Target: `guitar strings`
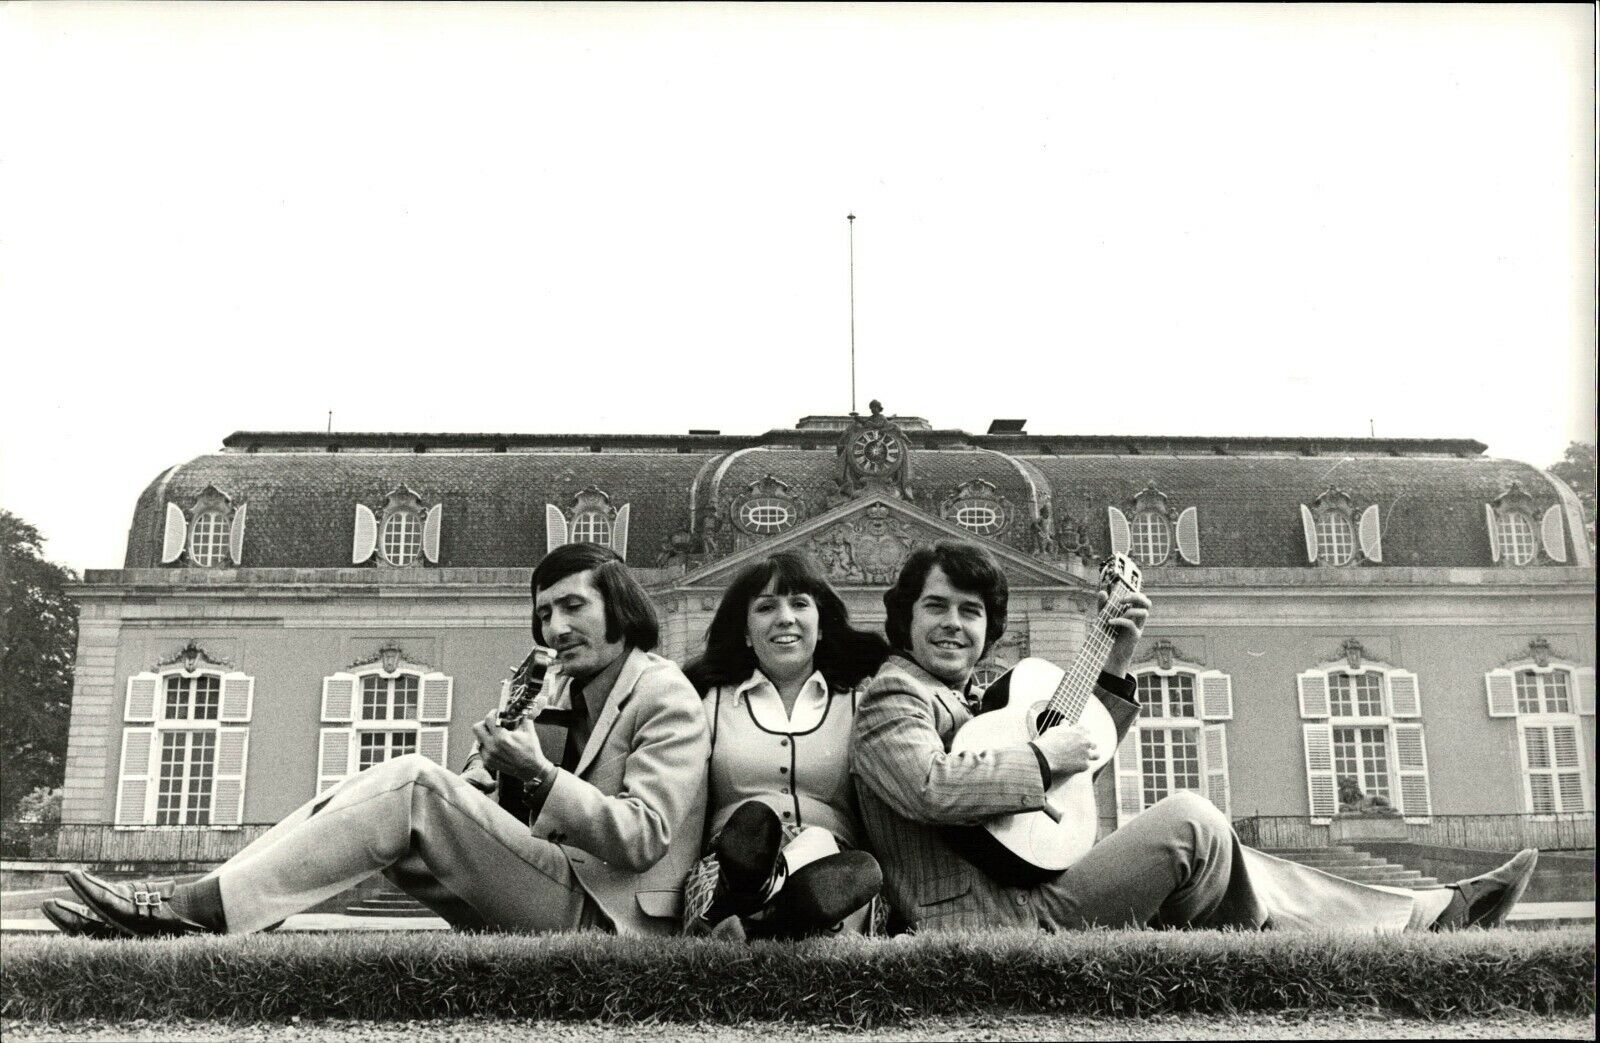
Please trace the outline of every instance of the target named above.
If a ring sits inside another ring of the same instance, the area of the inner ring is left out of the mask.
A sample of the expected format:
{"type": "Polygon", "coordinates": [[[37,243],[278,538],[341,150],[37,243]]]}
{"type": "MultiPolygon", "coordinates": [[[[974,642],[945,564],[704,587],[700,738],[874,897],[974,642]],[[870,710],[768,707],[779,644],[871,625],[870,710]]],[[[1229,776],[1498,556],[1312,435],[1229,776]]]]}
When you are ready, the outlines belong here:
{"type": "Polygon", "coordinates": [[[1085,638],[1084,646],[1071,669],[1066,672],[1038,722],[1039,732],[1069,721],[1077,722],[1093,690],[1093,681],[1097,676],[1115,640],[1108,623],[1119,614],[1128,598],[1112,595],[1097,618],[1097,624],[1085,638]]]}

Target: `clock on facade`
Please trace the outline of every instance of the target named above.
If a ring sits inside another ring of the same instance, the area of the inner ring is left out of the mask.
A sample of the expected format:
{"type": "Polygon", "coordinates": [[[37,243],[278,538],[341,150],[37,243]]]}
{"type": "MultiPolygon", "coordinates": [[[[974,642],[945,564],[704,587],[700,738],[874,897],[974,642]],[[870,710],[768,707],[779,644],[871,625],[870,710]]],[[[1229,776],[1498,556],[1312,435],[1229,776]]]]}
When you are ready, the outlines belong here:
{"type": "Polygon", "coordinates": [[[901,437],[893,431],[869,427],[859,431],[852,436],[848,445],[849,458],[859,473],[868,476],[881,476],[892,472],[904,458],[905,450],[901,437]]]}

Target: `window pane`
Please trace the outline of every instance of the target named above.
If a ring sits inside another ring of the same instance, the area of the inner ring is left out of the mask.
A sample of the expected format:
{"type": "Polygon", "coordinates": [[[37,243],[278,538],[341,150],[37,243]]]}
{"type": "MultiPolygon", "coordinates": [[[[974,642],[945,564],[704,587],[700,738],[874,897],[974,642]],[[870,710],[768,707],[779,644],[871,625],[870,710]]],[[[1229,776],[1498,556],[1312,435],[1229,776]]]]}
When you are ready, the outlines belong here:
{"type": "Polygon", "coordinates": [[[1146,565],[1158,565],[1165,561],[1170,552],[1170,529],[1168,519],[1154,511],[1143,511],[1136,514],[1130,524],[1130,554],[1137,560],[1146,565]]]}
{"type": "Polygon", "coordinates": [[[999,530],[1002,519],[999,504],[994,501],[982,499],[968,499],[959,501],[955,506],[953,517],[957,524],[968,530],[981,535],[989,535],[999,530]]]}
{"type": "Polygon", "coordinates": [[[217,674],[203,674],[193,679],[193,707],[191,718],[197,720],[218,720],[220,702],[221,680],[217,674]]]}
{"type": "Polygon", "coordinates": [[[761,534],[777,533],[788,527],[793,517],[793,511],[786,501],[776,498],[767,497],[753,499],[745,502],[740,509],[741,521],[748,530],[761,534]]]}
{"type": "Polygon", "coordinates": [[[572,533],[572,542],[587,542],[609,547],[611,540],[611,527],[609,519],[597,511],[586,511],[575,517],[572,533]]]}
{"type": "Polygon", "coordinates": [[[400,720],[416,720],[418,715],[418,701],[419,679],[416,675],[402,674],[393,679],[393,703],[390,718],[400,720]]]}
{"type": "Polygon", "coordinates": [[[1499,545],[1503,559],[1517,565],[1527,564],[1535,558],[1536,546],[1532,522],[1520,512],[1509,512],[1500,515],[1497,525],[1499,545]]]}
{"type": "Polygon", "coordinates": [[[375,675],[369,675],[362,678],[362,701],[361,720],[373,720],[388,719],[388,696],[389,680],[375,675]]]}
{"type": "Polygon", "coordinates": [[[175,674],[165,678],[165,703],[164,718],[168,720],[178,720],[187,719],[189,704],[188,695],[185,689],[185,679],[175,674]]]}
{"type": "Polygon", "coordinates": [[[1531,670],[1517,671],[1515,678],[1518,709],[1519,713],[1528,714],[1540,712],[1540,696],[1537,675],[1531,670]]]}
{"type": "Polygon", "coordinates": [[[1355,717],[1352,678],[1347,674],[1335,673],[1329,675],[1330,709],[1331,715],[1335,717],[1355,717]]]}
{"type": "Polygon", "coordinates": [[[1164,689],[1161,684],[1162,678],[1157,675],[1147,673],[1138,675],[1136,679],[1137,694],[1140,704],[1140,716],[1146,718],[1165,717],[1164,689]]]}
{"type": "Polygon", "coordinates": [[[1140,729],[1141,754],[1143,761],[1143,793],[1144,807],[1148,808],[1168,795],[1167,744],[1167,731],[1163,729],[1140,729]]]}
{"type": "Polygon", "coordinates": [[[1169,717],[1196,718],[1194,676],[1184,673],[1180,673],[1167,678],[1169,697],[1169,717]]]}
{"type": "Polygon", "coordinates": [[[159,774],[156,825],[194,824],[203,826],[209,822],[215,751],[215,733],[210,731],[171,731],[163,733],[159,774]]]}
{"type": "Polygon", "coordinates": [[[191,523],[190,534],[190,557],[195,564],[206,566],[224,563],[227,555],[227,533],[221,512],[215,511],[206,511],[195,517],[191,523]]]}
{"type": "Polygon", "coordinates": [[[1318,557],[1334,565],[1344,565],[1352,559],[1354,551],[1353,531],[1348,519],[1339,511],[1327,510],[1318,515],[1316,522],[1318,557]]]}
{"type": "Polygon", "coordinates": [[[1569,673],[1563,670],[1556,670],[1542,678],[1545,684],[1545,711],[1551,713],[1566,713],[1571,712],[1568,683],[1569,673]]]}
{"type": "Polygon", "coordinates": [[[1341,783],[1347,779],[1360,786],[1360,766],[1359,753],[1356,735],[1356,729],[1347,727],[1333,728],[1334,750],[1334,767],[1336,776],[1341,783]]]}
{"type": "Polygon", "coordinates": [[[1359,728],[1362,748],[1362,773],[1363,789],[1368,796],[1390,797],[1389,774],[1387,764],[1387,728],[1359,728]]]}
{"type": "Polygon", "coordinates": [[[1199,766],[1199,749],[1196,732],[1192,729],[1173,729],[1170,733],[1172,768],[1172,785],[1175,790],[1198,790],[1202,787],[1199,766]]]}
{"type": "Polygon", "coordinates": [[[1355,680],[1357,715],[1371,717],[1384,716],[1382,693],[1382,675],[1376,672],[1367,672],[1358,676],[1355,680]]]}
{"type": "Polygon", "coordinates": [[[391,513],[384,521],[381,539],[381,553],[391,565],[402,566],[412,564],[420,553],[421,541],[421,526],[419,518],[415,512],[402,510],[391,513]]]}

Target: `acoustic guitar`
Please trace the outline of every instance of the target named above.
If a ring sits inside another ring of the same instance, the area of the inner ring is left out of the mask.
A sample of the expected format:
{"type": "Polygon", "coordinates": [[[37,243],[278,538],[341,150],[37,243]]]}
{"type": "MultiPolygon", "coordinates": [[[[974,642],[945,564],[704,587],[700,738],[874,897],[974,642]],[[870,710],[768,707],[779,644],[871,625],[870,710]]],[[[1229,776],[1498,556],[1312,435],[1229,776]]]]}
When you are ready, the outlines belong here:
{"type": "Polygon", "coordinates": [[[1120,553],[1105,560],[1099,577],[1108,597],[1071,668],[1064,670],[1041,658],[1024,658],[987,688],[978,714],[955,734],[950,752],[979,751],[1023,745],[1050,728],[1080,724],[1087,728],[1098,752],[1085,770],[1057,780],[1046,792],[1043,810],[998,816],[978,825],[946,828],[946,838],[953,848],[992,879],[1006,886],[1031,887],[1054,879],[1084,856],[1097,840],[1098,814],[1093,789],[1094,773],[1111,759],[1117,743],[1116,725],[1093,690],[1116,637],[1108,622],[1119,615],[1130,595],[1139,592],[1143,579],[1137,564],[1120,553]]]}
{"type": "MultiPolygon", "coordinates": [[[[498,722],[500,726],[509,730],[514,729],[526,718],[539,716],[544,707],[540,696],[546,682],[549,670],[556,660],[555,650],[536,645],[513,674],[506,703],[499,711],[498,722]]],[[[521,821],[526,821],[530,811],[520,780],[494,773],[496,777],[495,798],[502,808],[521,821]]],[[[557,715],[555,710],[544,715],[550,717],[557,715]]],[[[564,724],[565,720],[546,722],[564,724]]]]}

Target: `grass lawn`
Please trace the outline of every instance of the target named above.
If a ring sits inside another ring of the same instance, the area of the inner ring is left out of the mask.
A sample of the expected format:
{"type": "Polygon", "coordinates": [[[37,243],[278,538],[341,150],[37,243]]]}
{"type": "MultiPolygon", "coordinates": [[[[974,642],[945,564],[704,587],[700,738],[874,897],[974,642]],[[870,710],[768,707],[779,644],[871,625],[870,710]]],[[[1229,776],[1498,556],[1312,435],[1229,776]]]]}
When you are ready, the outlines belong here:
{"type": "Polygon", "coordinates": [[[12,938],[1,941],[0,1012],[14,1030],[99,1022],[127,1026],[139,1019],[283,1026],[337,1019],[376,1023],[472,1019],[604,1022],[610,1032],[632,1023],[668,1022],[684,1025],[787,1024],[786,1035],[832,1026],[856,1029],[1032,1016],[1073,1021],[1166,1018],[1236,1018],[1379,1017],[1386,1028],[1395,1017],[1455,1023],[1527,1015],[1593,1019],[1595,942],[1592,931],[1570,929],[1376,937],[1336,934],[1097,931],[1048,936],[1006,931],[877,941],[853,938],[747,946],[704,940],[643,941],[591,935],[475,936],[444,932],[196,938],[164,942],[95,942],[56,938],[12,938]]]}

